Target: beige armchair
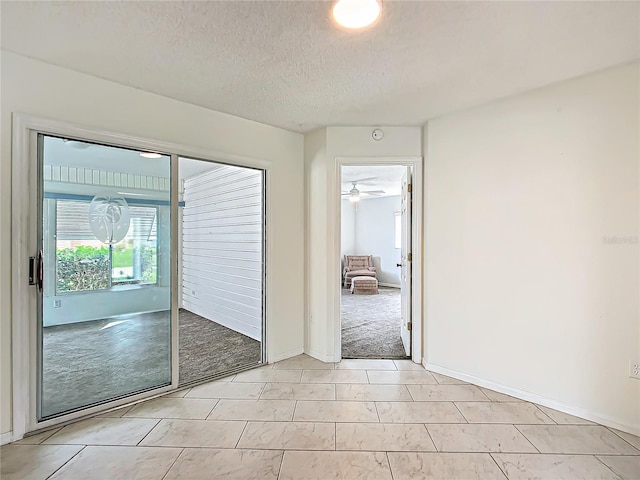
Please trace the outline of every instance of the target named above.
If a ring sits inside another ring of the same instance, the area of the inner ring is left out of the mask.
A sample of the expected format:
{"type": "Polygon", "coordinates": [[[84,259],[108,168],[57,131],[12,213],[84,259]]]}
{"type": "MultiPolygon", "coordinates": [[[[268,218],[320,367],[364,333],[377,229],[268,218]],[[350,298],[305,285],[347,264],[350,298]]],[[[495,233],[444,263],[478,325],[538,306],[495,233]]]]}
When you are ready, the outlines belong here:
{"type": "Polygon", "coordinates": [[[359,256],[353,255],[344,255],[343,282],[343,288],[350,288],[352,278],[359,276],[367,276],[376,278],[376,269],[373,265],[373,257],[370,255],[359,256]]]}

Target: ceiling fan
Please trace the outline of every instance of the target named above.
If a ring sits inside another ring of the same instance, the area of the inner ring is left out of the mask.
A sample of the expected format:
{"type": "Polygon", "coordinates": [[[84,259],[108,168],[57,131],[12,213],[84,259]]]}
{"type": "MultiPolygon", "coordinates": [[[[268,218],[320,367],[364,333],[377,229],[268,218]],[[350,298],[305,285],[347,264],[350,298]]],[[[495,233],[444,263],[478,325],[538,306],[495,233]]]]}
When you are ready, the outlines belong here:
{"type": "Polygon", "coordinates": [[[371,179],[363,179],[356,181],[352,181],[352,189],[347,192],[342,192],[342,196],[348,196],[349,200],[353,202],[358,202],[361,195],[375,196],[379,196],[385,193],[385,190],[360,190],[357,188],[357,184],[371,179]]]}

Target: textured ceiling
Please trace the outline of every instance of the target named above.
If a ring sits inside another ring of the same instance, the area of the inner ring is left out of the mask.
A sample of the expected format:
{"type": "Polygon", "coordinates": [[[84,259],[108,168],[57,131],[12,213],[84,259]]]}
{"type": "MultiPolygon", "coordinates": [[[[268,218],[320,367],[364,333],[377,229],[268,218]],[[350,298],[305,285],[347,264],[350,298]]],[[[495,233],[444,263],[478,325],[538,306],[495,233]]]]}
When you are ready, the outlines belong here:
{"type": "MultiPolygon", "coordinates": [[[[375,166],[343,166],[341,171],[342,177],[342,192],[349,192],[353,187],[352,182],[357,182],[357,188],[362,191],[373,190],[383,190],[385,193],[379,196],[401,195],[401,181],[403,173],[406,171],[406,167],[397,165],[377,165],[375,166]]],[[[362,196],[363,199],[376,197],[362,196]]]]}
{"type": "Polygon", "coordinates": [[[2,49],[222,112],[297,131],[306,131],[325,125],[418,125],[436,116],[637,59],[640,55],[640,2],[490,2],[384,1],[382,18],[373,28],[353,33],[336,28],[329,17],[331,3],[307,1],[147,2],[0,2],[2,49]]]}

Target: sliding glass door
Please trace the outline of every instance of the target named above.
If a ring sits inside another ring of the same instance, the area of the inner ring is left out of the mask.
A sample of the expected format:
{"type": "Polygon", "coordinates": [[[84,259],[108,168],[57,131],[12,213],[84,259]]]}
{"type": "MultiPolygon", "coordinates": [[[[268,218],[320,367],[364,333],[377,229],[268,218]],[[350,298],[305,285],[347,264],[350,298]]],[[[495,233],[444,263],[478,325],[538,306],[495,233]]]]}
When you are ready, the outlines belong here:
{"type": "Polygon", "coordinates": [[[171,172],[169,156],[72,140],[40,134],[38,139],[39,187],[39,256],[33,260],[34,282],[38,286],[37,371],[37,422],[171,384],[172,379],[171,330],[171,172]]]}

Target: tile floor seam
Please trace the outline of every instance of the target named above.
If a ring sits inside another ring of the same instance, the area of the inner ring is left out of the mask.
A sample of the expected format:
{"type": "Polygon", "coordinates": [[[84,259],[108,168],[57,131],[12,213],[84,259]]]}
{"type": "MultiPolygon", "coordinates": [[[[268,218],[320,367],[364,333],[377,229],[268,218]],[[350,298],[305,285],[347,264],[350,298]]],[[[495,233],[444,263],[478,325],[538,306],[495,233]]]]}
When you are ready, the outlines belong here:
{"type": "Polygon", "coordinates": [[[620,435],[611,427],[606,426],[604,425],[600,425],[604,427],[619,438],[621,439],[628,444],[638,452],[636,455],[640,455],[640,449],[634,445],[632,444],[626,439],[620,435]]]}
{"type": "Polygon", "coordinates": [[[142,441],[149,436],[149,435],[160,423],[164,418],[160,418],[156,423],[142,438],[139,442],[134,445],[135,446],[139,446],[142,441]]]}
{"type": "MultiPolygon", "coordinates": [[[[507,472],[503,470],[500,466],[498,462],[494,456],[494,453],[489,453],[490,458],[491,458],[496,465],[498,469],[503,476],[505,480],[509,480],[509,478],[507,472]]],[[[494,452],[497,453],[503,453],[501,452],[494,452]]]]}
{"type": "MultiPolygon", "coordinates": [[[[211,414],[220,401],[220,398],[214,400],[216,400],[216,401],[212,407],[204,418],[203,420],[206,420],[211,414]]],[[[211,400],[213,400],[212,398],[211,400]]]]}
{"type": "Polygon", "coordinates": [[[260,387],[260,392],[258,396],[257,400],[259,400],[261,399],[264,392],[266,388],[267,382],[264,382],[262,385],[261,389],[260,387]]]}
{"type": "Polygon", "coordinates": [[[542,454],[542,453],[536,446],[517,426],[522,424],[515,425],[517,424],[513,424],[513,427],[529,442],[538,453],[538,454],[542,454]]]}
{"type": "Polygon", "coordinates": [[[73,455],[59,467],[47,477],[45,477],[45,480],[47,480],[51,478],[66,465],[78,455],[87,448],[87,445],[83,445],[83,448],[82,448],[77,452],[73,455]]]}
{"type": "Polygon", "coordinates": [[[454,402],[451,402],[462,416],[462,417],[465,421],[465,423],[470,424],[469,420],[468,419],[464,414],[457,404],[458,403],[465,403],[463,402],[458,402],[452,401],[454,402]]]}
{"type": "Polygon", "coordinates": [[[408,392],[411,399],[413,399],[410,401],[416,402],[416,400],[411,391],[407,385],[403,385],[408,392]]]}
{"type": "Polygon", "coordinates": [[[212,415],[214,411],[220,404],[220,400],[223,400],[221,399],[216,399],[218,400],[214,406],[205,419],[205,420],[209,420],[211,415],[212,415]]]}
{"type": "Polygon", "coordinates": [[[389,456],[389,452],[386,451],[384,452],[386,457],[388,466],[389,468],[390,476],[391,480],[394,480],[393,469],[391,468],[391,464],[389,456]]]}
{"type": "MultiPolygon", "coordinates": [[[[390,453],[422,453],[454,455],[459,454],[494,454],[536,456],[584,457],[607,456],[619,458],[629,457],[637,459],[637,455],[616,454],[608,453],[604,454],[582,453],[563,453],[559,452],[555,453],[519,452],[506,451],[450,450],[435,451],[429,450],[404,450],[356,449],[351,448],[347,449],[334,450],[340,452],[378,452],[387,451],[390,453]]],[[[140,446],[128,445],[86,445],[86,447],[116,447],[140,449],[144,448],[163,449],[217,450],[223,450],[227,451],[242,450],[251,450],[270,451],[283,450],[283,447],[268,447],[260,446],[252,447],[198,446],[148,446],[144,445],[140,446]]],[[[335,451],[330,449],[314,449],[310,450],[306,447],[295,448],[287,447],[287,451],[330,452],[335,451]]],[[[328,422],[308,422],[311,423],[330,423],[328,422]]]]}
{"type": "Polygon", "coordinates": [[[429,437],[434,447],[436,453],[440,451],[430,431],[429,432],[428,424],[423,424],[424,427],[427,432],[427,434],[429,437]]]}
{"type": "Polygon", "coordinates": [[[536,410],[540,412],[547,418],[553,422],[551,425],[559,425],[552,417],[548,415],[541,409],[539,407],[537,404],[531,402],[527,402],[534,406],[536,410]]]}
{"type": "Polygon", "coordinates": [[[621,479],[623,478],[615,472],[612,468],[603,461],[600,459],[598,454],[594,454],[593,457],[599,462],[603,465],[617,477],[621,479]]]}
{"type": "Polygon", "coordinates": [[[334,422],[334,451],[337,451],[337,422],[334,422]]]}
{"type": "Polygon", "coordinates": [[[483,389],[476,385],[474,385],[479,392],[490,402],[494,402],[493,401],[483,390],[483,389]]]}
{"type": "Polygon", "coordinates": [[[282,454],[280,460],[279,468],[277,478],[277,480],[280,480],[280,477],[282,472],[282,468],[284,460],[284,457],[286,453],[286,450],[282,450],[282,454]]]}
{"type": "Polygon", "coordinates": [[[250,421],[246,421],[242,431],[235,444],[234,449],[238,449],[238,446],[244,434],[247,429],[249,422],[250,421]]]}
{"type": "Polygon", "coordinates": [[[186,450],[186,447],[183,447],[180,452],[176,457],[165,473],[162,477],[161,480],[164,480],[167,476],[168,474],[180,458],[186,450]]]}

